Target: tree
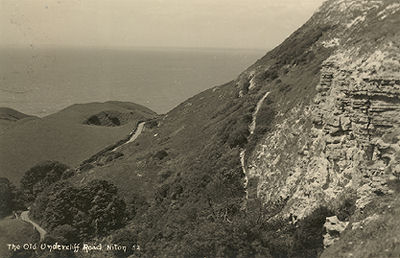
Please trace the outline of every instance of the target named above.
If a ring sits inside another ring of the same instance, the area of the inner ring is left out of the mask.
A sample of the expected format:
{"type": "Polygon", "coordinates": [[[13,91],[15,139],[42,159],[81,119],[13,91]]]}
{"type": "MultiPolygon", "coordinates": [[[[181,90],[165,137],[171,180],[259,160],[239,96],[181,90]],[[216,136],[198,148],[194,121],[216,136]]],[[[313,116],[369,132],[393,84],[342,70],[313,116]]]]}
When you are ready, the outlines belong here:
{"type": "Polygon", "coordinates": [[[72,176],[73,174],[72,170],[66,165],[55,161],[47,161],[40,163],[30,169],[26,171],[21,181],[21,187],[24,193],[27,202],[31,202],[34,201],[38,194],[44,190],[48,186],[62,179],[65,179],[72,176]]]}
{"type": "MultiPolygon", "coordinates": [[[[31,213],[34,218],[41,222],[44,227],[52,232],[59,232],[63,231],[62,229],[68,228],[67,232],[75,232],[76,237],[74,241],[86,240],[94,237],[103,236],[110,232],[123,226],[126,219],[126,207],[125,203],[118,195],[117,188],[112,184],[103,180],[94,180],[83,186],[73,186],[70,182],[64,181],[57,182],[48,188],[39,195],[31,207],[31,213]]],[[[55,234],[67,239],[71,235],[55,234]]]]}
{"type": "Polygon", "coordinates": [[[20,193],[14,185],[6,178],[2,177],[1,179],[0,177],[0,218],[1,218],[8,215],[14,210],[22,209],[24,208],[22,202],[20,198],[20,193]]]}
{"type": "Polygon", "coordinates": [[[91,220],[94,227],[95,227],[96,235],[102,235],[106,234],[109,230],[118,228],[122,226],[126,216],[125,210],[126,206],[124,201],[117,196],[118,191],[116,187],[112,184],[104,180],[95,180],[90,182],[87,186],[82,189],[79,194],[83,197],[85,195],[87,196],[86,200],[90,203],[88,211],[88,215],[91,220]]]}

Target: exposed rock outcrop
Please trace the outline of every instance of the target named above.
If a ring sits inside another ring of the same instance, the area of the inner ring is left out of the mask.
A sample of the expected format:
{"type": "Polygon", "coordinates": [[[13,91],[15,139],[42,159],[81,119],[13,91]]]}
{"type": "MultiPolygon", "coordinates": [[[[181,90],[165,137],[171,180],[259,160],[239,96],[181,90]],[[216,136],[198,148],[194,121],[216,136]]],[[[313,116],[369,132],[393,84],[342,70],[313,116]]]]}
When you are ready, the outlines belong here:
{"type": "Polygon", "coordinates": [[[320,37],[309,49],[321,46],[333,49],[332,55],[323,62],[320,72],[320,80],[312,103],[300,102],[287,114],[277,114],[275,128],[264,136],[247,162],[248,179],[257,179],[257,196],[263,199],[264,203],[282,206],[281,216],[295,215],[299,218],[304,218],[320,205],[331,206],[337,202],[338,196],[348,191],[355,191],[357,195],[356,207],[361,210],[376,196],[392,194],[386,183],[399,173],[400,163],[400,63],[399,48],[400,36],[395,26],[399,19],[399,13],[390,1],[345,1],[327,1],[310,21],[315,26],[322,23],[333,28],[320,37]],[[379,30],[371,32],[376,26],[380,26],[379,30]],[[383,11],[386,15],[383,19],[383,11]]]}
{"type": "Polygon", "coordinates": [[[324,246],[325,248],[330,246],[339,238],[340,234],[341,233],[345,230],[349,223],[350,222],[343,222],[338,219],[336,215],[331,217],[327,217],[325,222],[324,227],[327,233],[324,236],[324,241],[323,239],[324,246]]]}

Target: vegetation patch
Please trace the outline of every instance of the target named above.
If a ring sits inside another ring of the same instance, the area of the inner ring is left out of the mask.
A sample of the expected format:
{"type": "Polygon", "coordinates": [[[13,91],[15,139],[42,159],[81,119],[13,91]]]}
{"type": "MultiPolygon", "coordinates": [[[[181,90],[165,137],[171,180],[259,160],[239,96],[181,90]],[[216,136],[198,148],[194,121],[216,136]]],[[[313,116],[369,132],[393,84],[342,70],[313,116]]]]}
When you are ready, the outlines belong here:
{"type": "Polygon", "coordinates": [[[24,198],[27,203],[34,201],[38,194],[42,192],[45,188],[58,181],[64,179],[66,179],[74,175],[74,171],[67,166],[63,164],[56,161],[45,161],[33,167],[26,172],[21,180],[21,187],[23,190],[24,198]]]}
{"type": "Polygon", "coordinates": [[[66,181],[61,181],[48,188],[37,197],[31,208],[31,214],[34,219],[40,222],[42,226],[52,232],[52,237],[58,239],[73,240],[77,243],[84,240],[88,240],[94,237],[104,236],[114,230],[123,226],[126,220],[126,207],[125,203],[118,195],[117,187],[105,181],[95,180],[81,187],[77,187],[66,181]]]}

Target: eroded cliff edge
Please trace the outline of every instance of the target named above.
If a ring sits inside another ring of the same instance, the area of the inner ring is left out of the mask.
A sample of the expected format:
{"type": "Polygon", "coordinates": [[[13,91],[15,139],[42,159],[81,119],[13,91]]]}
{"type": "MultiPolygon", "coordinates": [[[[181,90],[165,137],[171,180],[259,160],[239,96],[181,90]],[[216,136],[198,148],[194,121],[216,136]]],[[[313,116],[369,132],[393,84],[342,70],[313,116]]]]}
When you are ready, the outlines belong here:
{"type": "MultiPolygon", "coordinates": [[[[293,218],[294,222],[307,216],[319,207],[324,206],[337,211],[347,199],[351,199],[356,207],[352,214],[363,214],[366,207],[383,196],[394,200],[398,194],[391,186],[399,180],[400,170],[400,37],[398,29],[400,22],[400,4],[396,1],[342,1],[327,1],[303,27],[293,35],[319,28],[324,28],[322,35],[303,51],[315,55],[322,52],[327,53],[327,57],[321,63],[318,75],[319,79],[314,92],[310,91],[310,95],[300,100],[295,97],[287,97],[280,100],[280,111],[276,114],[272,127],[257,143],[252,153],[246,160],[246,172],[249,183],[249,198],[261,198],[266,205],[278,207],[278,216],[293,218]]],[[[275,64],[270,61],[271,54],[242,74],[239,81],[249,80],[250,89],[260,87],[272,87],[256,79],[275,64]]],[[[345,219],[355,225],[366,219],[367,215],[345,219]]],[[[299,64],[286,64],[286,69],[297,70],[299,64]]],[[[317,62],[318,58],[313,57],[310,61],[317,62]]],[[[309,37],[311,33],[303,33],[309,37]]]]}

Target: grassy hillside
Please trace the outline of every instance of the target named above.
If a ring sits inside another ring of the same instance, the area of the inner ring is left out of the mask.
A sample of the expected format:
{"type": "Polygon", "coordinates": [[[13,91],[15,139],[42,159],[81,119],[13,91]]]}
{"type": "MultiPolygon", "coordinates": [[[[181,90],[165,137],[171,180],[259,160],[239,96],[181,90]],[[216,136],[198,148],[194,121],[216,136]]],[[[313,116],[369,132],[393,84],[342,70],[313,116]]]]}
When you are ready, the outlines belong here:
{"type": "Polygon", "coordinates": [[[0,107],[0,119],[15,121],[25,118],[30,117],[29,115],[22,113],[13,109],[4,107],[0,107]]]}
{"type": "Polygon", "coordinates": [[[46,160],[56,160],[71,166],[75,166],[95,153],[109,145],[118,141],[130,133],[135,127],[139,120],[145,120],[154,117],[155,113],[148,109],[139,105],[130,103],[114,102],[108,102],[104,103],[95,103],[74,105],[52,115],[40,119],[36,119],[19,123],[11,130],[7,131],[0,136],[0,145],[2,146],[0,154],[0,176],[6,177],[15,182],[19,181],[24,172],[39,162],[46,160]],[[103,111],[112,111],[122,115],[129,114],[129,121],[123,125],[114,127],[90,125],[84,124],[87,119],[103,111]]]}
{"type": "Polygon", "coordinates": [[[4,107],[0,107],[0,135],[4,133],[5,131],[14,127],[17,123],[18,122],[23,122],[28,121],[34,119],[38,118],[37,117],[31,116],[20,112],[13,109],[4,107]]]}
{"type": "Polygon", "coordinates": [[[20,220],[15,219],[8,217],[0,220],[0,257],[10,257],[13,252],[9,251],[7,245],[12,243],[21,245],[25,243],[36,243],[39,239],[39,235],[30,224],[27,223],[20,220]]]}
{"type": "MultiPolygon", "coordinates": [[[[225,112],[236,112],[234,117],[241,116],[239,111],[243,108],[241,103],[231,104],[230,102],[237,97],[238,92],[232,90],[233,82],[223,86],[208,90],[186,101],[164,116],[146,125],[145,129],[136,141],[126,145],[117,150],[126,155],[117,161],[112,161],[103,166],[97,167],[81,175],[77,180],[81,181],[83,177],[87,181],[96,178],[109,180],[117,185],[128,197],[136,194],[152,196],[153,192],[164,172],[168,174],[168,170],[174,171],[173,175],[180,173],[185,174],[187,166],[194,161],[204,148],[215,145],[221,145],[220,140],[212,137],[221,132],[221,121],[233,119],[224,115],[225,112]]],[[[237,126],[246,129],[246,123],[239,121],[237,126]]],[[[226,132],[226,137],[230,133],[226,132]]]]}

